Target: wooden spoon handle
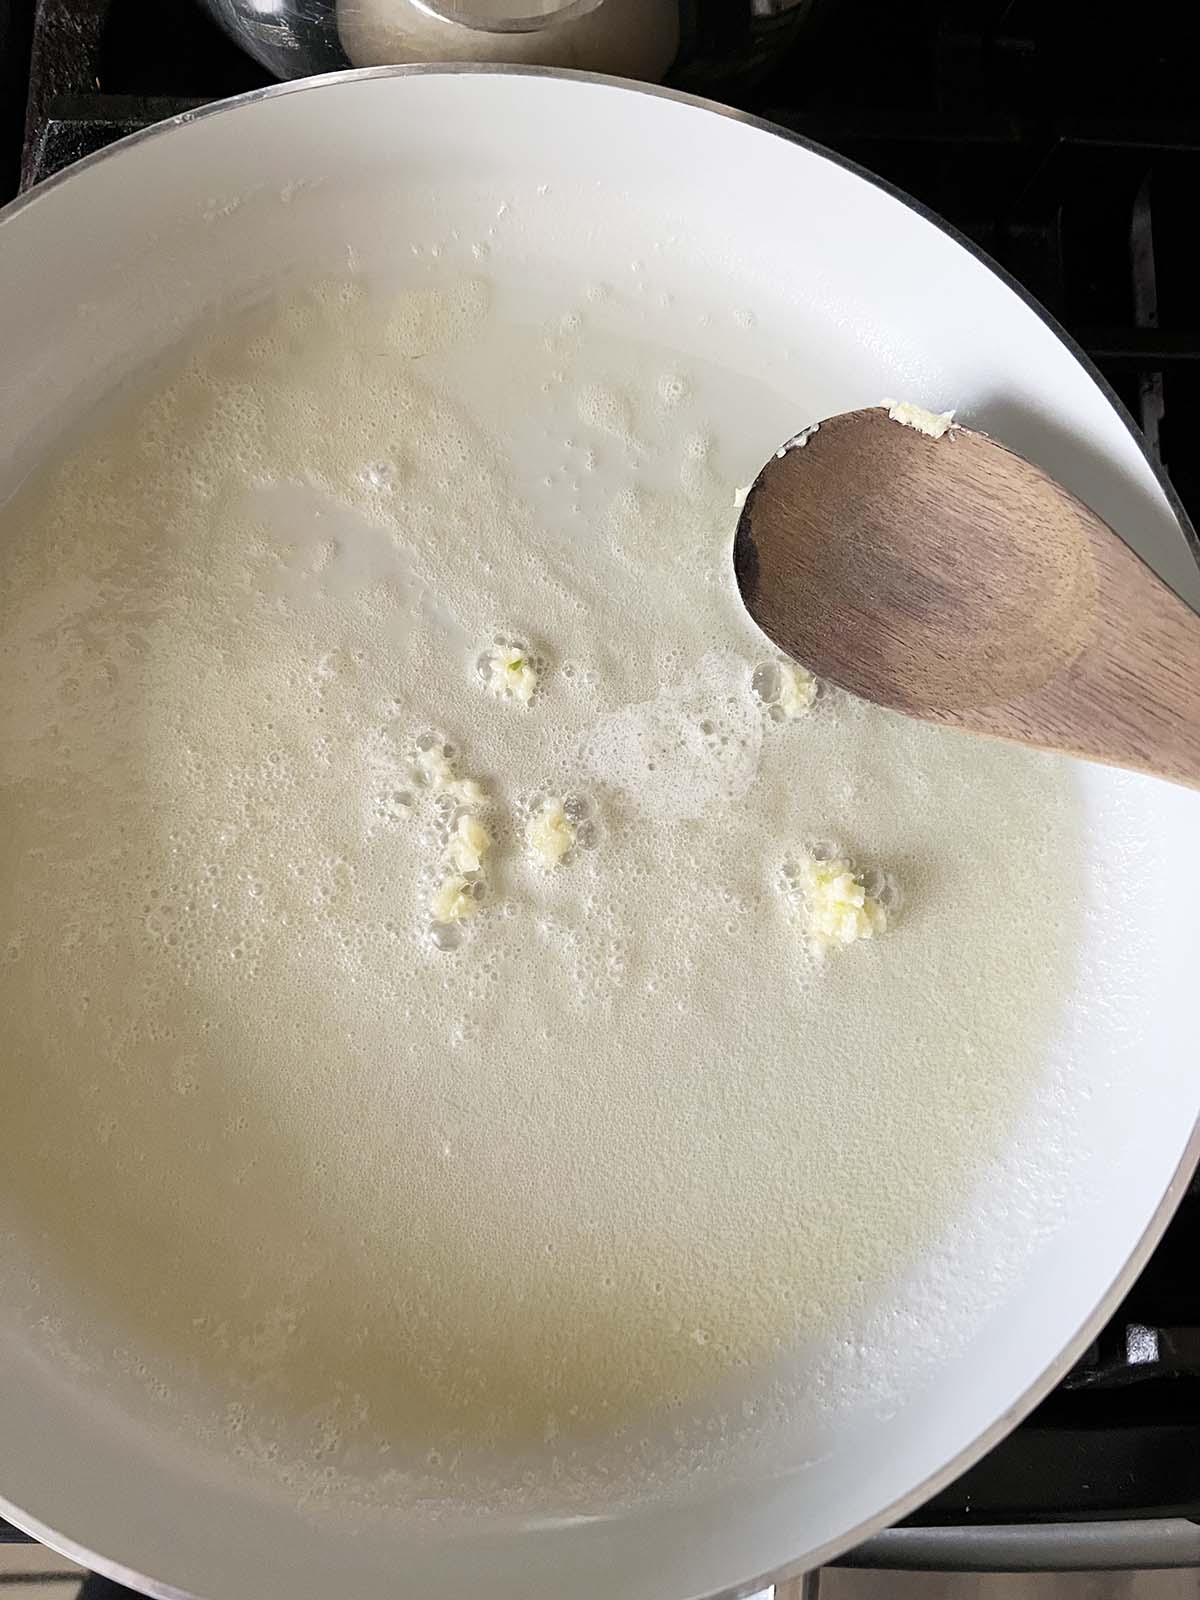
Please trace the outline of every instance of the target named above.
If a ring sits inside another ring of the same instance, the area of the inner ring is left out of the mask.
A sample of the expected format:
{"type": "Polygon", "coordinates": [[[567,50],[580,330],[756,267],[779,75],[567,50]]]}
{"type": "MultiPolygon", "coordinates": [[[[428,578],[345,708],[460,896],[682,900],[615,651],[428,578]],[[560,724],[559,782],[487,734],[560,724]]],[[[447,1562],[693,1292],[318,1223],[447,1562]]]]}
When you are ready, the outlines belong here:
{"type": "Polygon", "coordinates": [[[1106,532],[1106,567],[1102,580],[1107,589],[1108,615],[1116,620],[1111,640],[1096,639],[1079,667],[1095,684],[1094,716],[1110,760],[1200,789],[1200,617],[1127,547],[1106,532]]]}
{"type": "Polygon", "coordinates": [[[1200,789],[1200,617],[1147,567],[1104,523],[1088,514],[1094,524],[1090,540],[1094,560],[1089,581],[1095,583],[1094,625],[1075,656],[1046,682],[1022,698],[937,719],[1053,747],[1071,754],[1159,776],[1200,789]]]}

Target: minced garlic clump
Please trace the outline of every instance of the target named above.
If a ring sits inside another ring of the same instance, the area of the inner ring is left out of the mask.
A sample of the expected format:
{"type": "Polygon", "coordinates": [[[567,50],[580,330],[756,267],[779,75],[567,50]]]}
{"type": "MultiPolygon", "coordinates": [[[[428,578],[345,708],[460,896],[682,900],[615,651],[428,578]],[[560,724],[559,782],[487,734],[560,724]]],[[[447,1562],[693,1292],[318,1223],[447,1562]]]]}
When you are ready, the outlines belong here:
{"type": "Polygon", "coordinates": [[[478,872],[484,856],[491,847],[493,841],[489,831],[477,817],[467,813],[458,817],[450,839],[447,853],[450,861],[460,873],[478,872]]]}
{"type": "Polygon", "coordinates": [[[444,879],[435,891],[430,902],[430,912],[435,924],[455,924],[471,916],[479,907],[479,899],[475,891],[473,880],[460,873],[451,875],[444,879]]]}
{"type": "Polygon", "coordinates": [[[800,912],[809,938],[820,948],[843,946],[883,933],[888,928],[889,904],[894,902],[894,890],[882,873],[861,873],[842,855],[806,854],[783,868],[782,879],[785,894],[800,912]]]}
{"type": "Polygon", "coordinates": [[[818,680],[799,663],[783,660],[773,660],[761,664],[754,669],[751,681],[753,691],[758,700],[765,706],[772,720],[778,722],[795,720],[811,709],[818,693],[818,680]]]}
{"type": "Polygon", "coordinates": [[[528,703],[532,699],[540,674],[526,647],[511,641],[496,644],[481,660],[481,672],[485,674],[488,690],[498,698],[528,703]]]}
{"type": "Polygon", "coordinates": [[[460,937],[456,926],[479,911],[487,890],[482,870],[483,858],[493,846],[493,836],[475,810],[489,802],[486,790],[477,779],[459,776],[459,751],[439,733],[427,733],[416,741],[411,774],[418,790],[430,791],[445,830],[442,869],[429,898],[430,933],[436,946],[444,950],[456,949],[460,937]]]}
{"type": "Polygon", "coordinates": [[[561,799],[544,799],[532,814],[526,829],[526,839],[531,850],[544,866],[553,867],[560,865],[576,844],[576,828],[568,816],[561,799]]]}

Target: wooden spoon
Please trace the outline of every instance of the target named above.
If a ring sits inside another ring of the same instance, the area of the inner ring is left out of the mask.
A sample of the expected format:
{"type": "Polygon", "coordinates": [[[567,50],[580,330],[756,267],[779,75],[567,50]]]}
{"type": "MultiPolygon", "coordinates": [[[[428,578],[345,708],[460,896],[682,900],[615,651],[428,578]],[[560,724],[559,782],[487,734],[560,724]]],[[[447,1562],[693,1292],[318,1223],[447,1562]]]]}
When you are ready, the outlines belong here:
{"type": "Polygon", "coordinates": [[[749,492],[735,537],[734,559],[737,584],[750,614],[777,646],[818,675],[868,699],[919,718],[1139,770],[1200,788],[1200,619],[1102,520],[1039,469],[980,433],[958,426],[936,439],[891,420],[884,408],[839,414],[803,435],[765,466],[749,492]]]}

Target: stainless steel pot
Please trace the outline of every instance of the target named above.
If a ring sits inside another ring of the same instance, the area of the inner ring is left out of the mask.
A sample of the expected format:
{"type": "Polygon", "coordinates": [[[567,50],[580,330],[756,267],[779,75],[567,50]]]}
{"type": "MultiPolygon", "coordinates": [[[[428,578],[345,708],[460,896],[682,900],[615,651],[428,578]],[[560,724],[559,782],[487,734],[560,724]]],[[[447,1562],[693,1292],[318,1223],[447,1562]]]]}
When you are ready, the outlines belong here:
{"type": "Polygon", "coordinates": [[[665,79],[706,94],[742,85],[767,68],[831,0],[203,0],[228,33],[274,75],[284,80],[351,67],[422,61],[492,61],[576,68],[651,80],[665,79]]]}

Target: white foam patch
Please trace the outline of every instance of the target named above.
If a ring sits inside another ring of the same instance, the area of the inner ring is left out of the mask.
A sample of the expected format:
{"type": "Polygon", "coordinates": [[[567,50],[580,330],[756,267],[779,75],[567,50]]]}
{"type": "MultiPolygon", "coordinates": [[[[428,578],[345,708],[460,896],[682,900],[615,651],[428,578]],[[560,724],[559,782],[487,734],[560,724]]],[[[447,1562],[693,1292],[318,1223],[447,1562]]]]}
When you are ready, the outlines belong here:
{"type": "Polygon", "coordinates": [[[698,818],[720,807],[730,807],[746,793],[757,774],[762,738],[762,716],[751,694],[745,659],[732,652],[709,652],[694,670],[662,688],[654,698],[606,715],[584,739],[583,761],[596,779],[614,789],[644,818],[666,822],[698,818]]]}

